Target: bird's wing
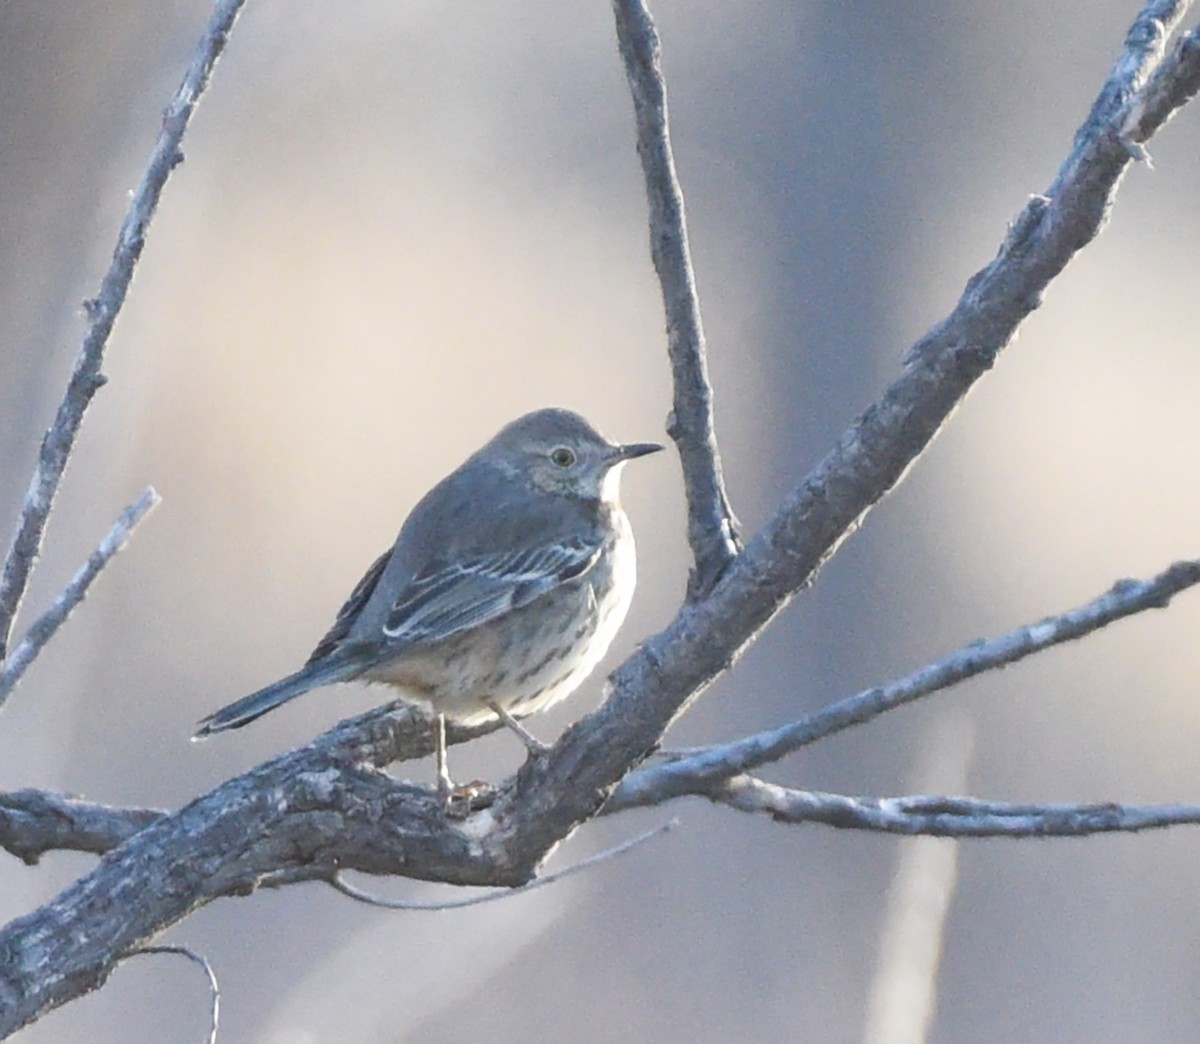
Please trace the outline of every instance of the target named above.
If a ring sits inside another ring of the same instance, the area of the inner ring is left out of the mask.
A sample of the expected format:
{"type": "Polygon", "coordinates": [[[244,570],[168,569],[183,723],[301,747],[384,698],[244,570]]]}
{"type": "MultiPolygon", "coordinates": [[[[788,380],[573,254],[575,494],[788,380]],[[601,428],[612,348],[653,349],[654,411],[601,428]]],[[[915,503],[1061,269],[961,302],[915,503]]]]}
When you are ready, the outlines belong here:
{"type": "Polygon", "coordinates": [[[460,562],[442,562],[410,580],[399,592],[387,616],[382,632],[392,642],[412,643],[437,641],[487,622],[528,604],[566,581],[584,574],[594,565],[602,552],[602,544],[576,536],[548,544],[501,553],[473,556],[460,562]]]}
{"type": "Polygon", "coordinates": [[[341,644],[348,634],[355,620],[374,592],[392,555],[391,548],[376,559],[356,586],[338,613],[337,618],[309,656],[306,666],[311,665],[329,655],[341,644]]]}

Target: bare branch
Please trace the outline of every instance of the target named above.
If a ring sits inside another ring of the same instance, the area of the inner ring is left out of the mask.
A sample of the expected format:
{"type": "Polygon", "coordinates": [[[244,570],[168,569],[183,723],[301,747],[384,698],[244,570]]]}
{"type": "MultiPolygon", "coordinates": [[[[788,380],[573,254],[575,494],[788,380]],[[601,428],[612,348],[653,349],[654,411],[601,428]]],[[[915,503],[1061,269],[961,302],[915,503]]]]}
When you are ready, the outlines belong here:
{"type": "Polygon", "coordinates": [[[157,932],[220,895],[245,895],[259,886],[327,879],[338,869],[405,875],[418,866],[439,867],[428,878],[473,884],[520,885],[532,876],[532,868],[498,865],[494,853],[475,844],[470,822],[447,821],[435,793],[377,771],[371,764],[407,750],[415,732],[427,743],[430,718],[416,708],[372,712],[328,732],[311,746],[278,757],[143,828],[58,897],[0,932],[0,1038],[54,1006],[101,984],[127,954],[146,945],[157,932]],[[137,896],[136,901],[113,901],[113,896],[137,896]]]}
{"type": "Polygon", "coordinates": [[[819,823],[834,827],[896,834],[957,838],[987,838],[1084,837],[1099,833],[1129,833],[1175,826],[1200,824],[1200,806],[1171,804],[1138,806],[1113,803],[1089,804],[1013,804],[978,800],[964,797],[910,796],[883,798],[854,797],[784,788],[750,776],[741,775],[712,787],[706,798],[742,811],[767,814],[782,823],[819,823]]]}
{"type": "Polygon", "coordinates": [[[89,325],[64,395],[52,425],[43,438],[39,457],[0,579],[0,662],[6,658],[15,619],[42,544],[46,523],[85,411],[106,379],[100,371],[112,327],[122,307],[143,248],[147,231],[170,173],[183,159],[180,147],[188,123],[245,0],[218,0],[205,34],[173,100],[165,110],[162,129],[120,230],[112,259],[96,297],[85,303],[89,325]]]}
{"type": "MultiPolygon", "coordinates": [[[[32,788],[0,794],[0,847],[31,866],[50,850],[80,851],[101,855],[123,843],[139,831],[171,814],[162,810],[142,808],[118,808],[32,788]]],[[[382,766],[429,756],[434,752],[433,719],[416,707],[407,707],[396,700],[328,731],[329,756],[336,760],[382,766]]],[[[447,742],[452,745],[469,741],[502,727],[492,720],[476,726],[451,725],[447,731],[447,742]]],[[[472,809],[486,804],[486,800],[468,803],[472,809]]],[[[282,878],[269,884],[288,883],[282,878]]]]}
{"type": "Polygon", "coordinates": [[[442,911],[463,908],[514,897],[557,882],[604,862],[625,854],[644,843],[670,831],[679,825],[679,820],[675,817],[660,826],[562,869],[539,877],[518,888],[494,891],[460,900],[428,901],[389,899],[369,894],[348,883],[339,870],[328,882],[333,888],[352,899],[373,906],[396,910],[442,911]]]}
{"type": "Polygon", "coordinates": [[[666,91],[662,75],[660,41],[652,18],[642,0],[613,0],[618,42],[634,104],[639,152],[648,196],[651,256],[660,281],[667,321],[668,351],[673,371],[674,403],[668,429],[679,450],[688,505],[688,535],[694,561],[688,588],[689,601],[704,597],[741,549],[737,522],[726,496],[714,427],[711,386],[707,371],[705,339],[688,244],[683,196],[676,175],[669,134],[666,91]]]}
{"type": "Polygon", "coordinates": [[[122,843],[145,827],[167,815],[164,811],[135,808],[116,808],[37,790],[28,789],[0,795],[0,847],[30,865],[36,864],[44,853],[54,850],[69,850],[103,854],[122,843]]]}
{"type": "Polygon", "coordinates": [[[0,668],[0,707],[4,703],[27,669],[74,609],[85,597],[92,583],[109,562],[122,550],[137,525],[161,500],[152,487],[148,487],[122,514],[50,607],[34,622],[26,636],[0,668]]]}
{"type": "Polygon", "coordinates": [[[964,368],[977,376],[992,365],[998,352],[1009,343],[1021,321],[1041,303],[1043,290],[1079,250],[1099,234],[1107,220],[1120,178],[1131,159],[1142,157],[1141,150],[1130,150],[1126,127],[1131,113],[1140,111],[1150,78],[1158,101],[1138,124],[1139,143],[1149,138],[1187,97],[1174,86],[1191,74],[1177,63],[1163,63],[1157,76],[1150,76],[1161,58],[1167,36],[1190,6],[1190,0],[1149,0],[1128,32],[1124,48],[1083,125],[1077,131],[1073,148],[1045,195],[1034,196],[1012,224],[996,259],[970,279],[955,310],[907,352],[906,363],[958,355],[964,368]]]}
{"type": "Polygon", "coordinates": [[[174,945],[154,945],[143,947],[132,952],[130,956],[169,954],[183,956],[200,967],[207,977],[210,997],[210,1029],[207,1044],[217,1044],[220,1004],[220,989],[214,969],[208,959],[186,947],[174,945]]]}
{"type": "Polygon", "coordinates": [[[1165,608],[1176,594],[1200,583],[1200,560],[1180,561],[1149,580],[1120,580],[1107,592],[1081,607],[1041,620],[995,638],[973,642],[907,676],[849,697],[795,722],[729,743],[687,751],[683,757],[638,770],[625,778],[604,810],[607,814],[642,805],[653,805],[691,793],[709,793],[708,784],[776,760],[791,752],[833,734],[870,721],[884,713],[988,671],[1000,669],[1059,644],[1079,639],[1122,618],[1151,609],[1165,608]]]}

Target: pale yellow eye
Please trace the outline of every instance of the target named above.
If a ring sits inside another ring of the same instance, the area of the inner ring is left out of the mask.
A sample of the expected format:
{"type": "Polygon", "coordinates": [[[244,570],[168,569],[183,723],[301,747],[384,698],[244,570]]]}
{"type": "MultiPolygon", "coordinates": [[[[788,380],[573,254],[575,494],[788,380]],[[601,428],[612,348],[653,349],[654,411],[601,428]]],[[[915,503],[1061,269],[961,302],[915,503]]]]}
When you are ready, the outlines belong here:
{"type": "Polygon", "coordinates": [[[564,469],[572,466],[576,460],[576,455],[569,447],[563,446],[559,446],[552,450],[550,454],[551,461],[557,466],[564,469]]]}

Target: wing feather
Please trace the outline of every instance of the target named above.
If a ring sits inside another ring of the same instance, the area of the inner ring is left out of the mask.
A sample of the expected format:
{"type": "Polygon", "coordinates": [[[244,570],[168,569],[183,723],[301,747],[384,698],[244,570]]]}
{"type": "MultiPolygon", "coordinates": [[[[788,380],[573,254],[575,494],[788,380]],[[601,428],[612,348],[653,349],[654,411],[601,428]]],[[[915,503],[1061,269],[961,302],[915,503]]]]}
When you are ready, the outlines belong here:
{"type": "Polygon", "coordinates": [[[392,549],[388,548],[370,567],[356,586],[340,610],[335,621],[311,653],[305,666],[310,665],[332,653],[345,639],[359,614],[374,592],[392,555],[392,549]]]}
{"type": "Polygon", "coordinates": [[[391,641],[409,643],[437,641],[487,622],[528,604],[566,581],[585,574],[599,558],[602,545],[577,538],[516,551],[480,556],[462,562],[440,563],[439,567],[412,579],[398,595],[389,612],[382,632],[391,641]]]}

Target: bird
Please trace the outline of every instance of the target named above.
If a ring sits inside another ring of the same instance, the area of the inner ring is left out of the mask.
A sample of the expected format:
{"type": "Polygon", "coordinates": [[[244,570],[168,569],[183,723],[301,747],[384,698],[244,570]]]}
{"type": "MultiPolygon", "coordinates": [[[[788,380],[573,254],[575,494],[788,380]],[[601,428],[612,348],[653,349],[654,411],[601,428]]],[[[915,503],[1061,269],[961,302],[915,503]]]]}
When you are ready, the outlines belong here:
{"type": "Polygon", "coordinates": [[[445,797],[454,789],[446,764],[445,727],[447,720],[472,726],[497,717],[536,755],[547,749],[518,719],[549,708],[575,691],[606,653],[628,611],[636,583],[635,547],[630,523],[619,501],[620,472],[624,463],[662,450],[657,443],[617,444],[606,439],[577,412],[546,407],[513,420],[430,491],[413,507],[392,547],[374,561],[337,614],[335,621],[299,670],[202,718],[194,739],[244,726],[314,688],[359,679],[392,686],[404,700],[425,703],[435,715],[438,788],[445,797]]]}

